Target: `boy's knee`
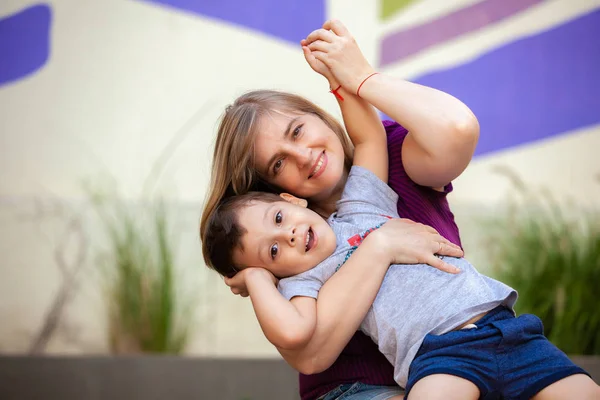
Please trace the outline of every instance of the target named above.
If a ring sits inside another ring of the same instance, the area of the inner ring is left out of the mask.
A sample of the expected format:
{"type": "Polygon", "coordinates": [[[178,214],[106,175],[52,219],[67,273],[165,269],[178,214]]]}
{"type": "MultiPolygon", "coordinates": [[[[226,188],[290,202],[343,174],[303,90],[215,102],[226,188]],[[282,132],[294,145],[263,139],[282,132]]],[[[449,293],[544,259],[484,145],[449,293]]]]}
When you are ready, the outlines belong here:
{"type": "Polygon", "coordinates": [[[477,400],[480,396],[480,390],[475,384],[468,380],[457,376],[442,374],[433,374],[425,377],[416,382],[409,394],[408,400],[454,400],[452,399],[461,400],[470,399],[477,400]]]}

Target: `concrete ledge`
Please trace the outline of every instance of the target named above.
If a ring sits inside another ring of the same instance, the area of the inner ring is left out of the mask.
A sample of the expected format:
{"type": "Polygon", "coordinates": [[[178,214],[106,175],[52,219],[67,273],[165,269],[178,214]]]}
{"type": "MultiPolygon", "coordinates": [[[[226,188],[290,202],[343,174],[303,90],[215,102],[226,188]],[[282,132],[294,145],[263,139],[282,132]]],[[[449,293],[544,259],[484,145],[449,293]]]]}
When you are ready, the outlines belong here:
{"type": "Polygon", "coordinates": [[[282,360],[230,359],[212,359],[154,356],[135,357],[0,357],[0,399],[7,400],[37,399],[86,400],[136,400],[192,399],[215,400],[260,400],[265,399],[298,400],[298,374],[282,360]]]}
{"type": "MultiPolygon", "coordinates": [[[[46,400],[50,399],[75,400],[136,400],[191,399],[214,400],[298,400],[298,374],[281,359],[214,359],[161,356],[138,356],[134,357],[0,357],[0,400],[46,400]]],[[[600,356],[574,356],[573,361],[588,371],[596,382],[600,382],[600,356]]]]}

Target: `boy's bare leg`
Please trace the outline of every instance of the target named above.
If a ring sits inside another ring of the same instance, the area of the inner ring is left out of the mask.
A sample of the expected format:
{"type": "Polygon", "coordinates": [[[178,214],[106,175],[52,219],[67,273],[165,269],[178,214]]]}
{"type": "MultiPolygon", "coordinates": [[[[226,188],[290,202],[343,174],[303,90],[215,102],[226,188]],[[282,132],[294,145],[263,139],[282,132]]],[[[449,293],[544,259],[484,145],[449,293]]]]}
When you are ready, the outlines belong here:
{"type": "Polygon", "coordinates": [[[454,400],[452,399],[460,400],[479,399],[480,395],[479,388],[474,384],[466,379],[451,375],[443,374],[436,374],[427,376],[416,383],[410,391],[408,400],[454,400]]]}
{"type": "Polygon", "coordinates": [[[533,400],[577,399],[586,400],[600,400],[600,388],[589,376],[582,374],[576,374],[562,379],[546,387],[533,397],[533,400]]]}

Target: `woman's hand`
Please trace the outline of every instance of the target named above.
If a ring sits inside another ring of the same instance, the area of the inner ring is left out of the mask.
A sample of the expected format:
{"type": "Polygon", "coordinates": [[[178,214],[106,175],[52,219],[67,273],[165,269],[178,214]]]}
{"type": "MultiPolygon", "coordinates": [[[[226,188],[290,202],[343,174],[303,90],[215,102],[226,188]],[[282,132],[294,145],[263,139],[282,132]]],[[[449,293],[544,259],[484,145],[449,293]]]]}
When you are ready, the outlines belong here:
{"type": "Polygon", "coordinates": [[[301,42],[302,46],[308,48],[312,57],[321,62],[328,68],[342,87],[351,92],[356,93],[359,86],[363,80],[375,71],[370,65],[360,50],[355,40],[348,30],[340,21],[334,20],[329,20],[324,23],[322,29],[318,29],[309,34],[306,39],[301,42]]]}
{"type": "Polygon", "coordinates": [[[224,280],[225,284],[230,287],[231,292],[236,295],[240,295],[242,297],[248,297],[249,293],[247,287],[247,281],[250,279],[270,279],[276,287],[278,283],[278,279],[269,271],[263,268],[255,268],[251,267],[242,270],[232,277],[225,277],[224,280]]]}
{"type": "Polygon", "coordinates": [[[390,264],[427,264],[442,271],[453,273],[459,273],[459,269],[445,262],[435,255],[458,257],[463,257],[463,252],[461,248],[443,237],[432,227],[406,219],[391,219],[380,228],[372,233],[364,241],[372,240],[378,251],[383,251],[389,259],[390,264]]]}

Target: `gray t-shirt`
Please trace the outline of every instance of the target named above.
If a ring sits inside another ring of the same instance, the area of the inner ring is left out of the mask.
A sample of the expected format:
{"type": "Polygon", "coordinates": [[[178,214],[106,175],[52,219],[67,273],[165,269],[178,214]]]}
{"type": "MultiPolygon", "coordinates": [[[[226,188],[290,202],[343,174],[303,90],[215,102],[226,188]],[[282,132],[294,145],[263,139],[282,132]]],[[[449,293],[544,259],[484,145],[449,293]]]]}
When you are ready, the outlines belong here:
{"type": "MultiPolygon", "coordinates": [[[[444,261],[461,269],[461,273],[455,275],[446,273],[424,264],[408,265],[392,265],[387,272],[376,298],[362,323],[360,328],[378,344],[379,349],[394,366],[394,379],[403,388],[407,382],[409,367],[426,334],[440,335],[448,332],[481,313],[489,311],[502,304],[512,309],[517,297],[516,291],[504,284],[481,274],[463,258],[443,257],[444,261]]],[[[328,222],[336,234],[337,246],[334,254],[312,269],[295,276],[282,279],[279,283],[279,290],[288,300],[296,296],[317,297],[321,287],[345,262],[368,234],[382,225],[390,218],[398,218],[397,205],[398,195],[384,182],[367,169],[355,165],[351,170],[341,199],[337,204],[337,212],[331,215],[328,222]]]]}

